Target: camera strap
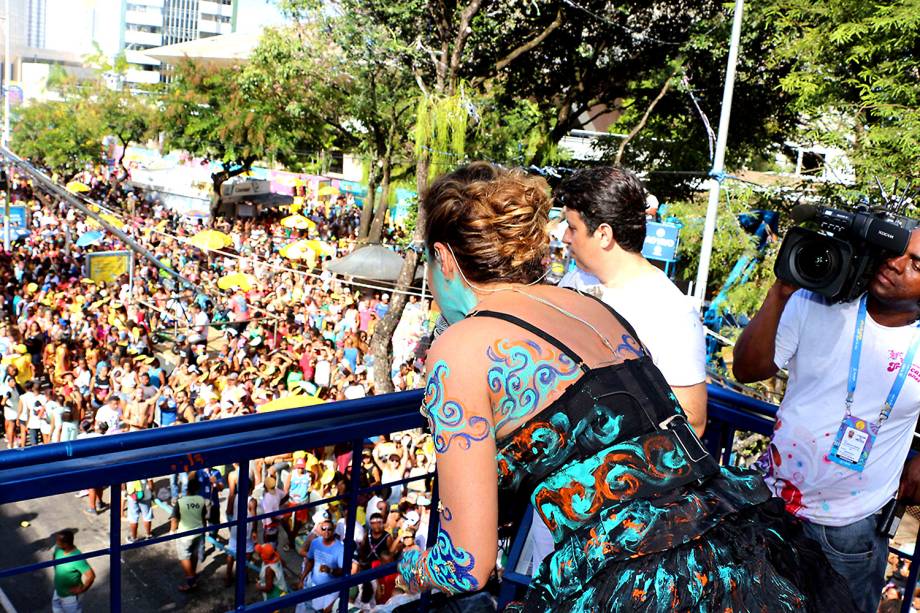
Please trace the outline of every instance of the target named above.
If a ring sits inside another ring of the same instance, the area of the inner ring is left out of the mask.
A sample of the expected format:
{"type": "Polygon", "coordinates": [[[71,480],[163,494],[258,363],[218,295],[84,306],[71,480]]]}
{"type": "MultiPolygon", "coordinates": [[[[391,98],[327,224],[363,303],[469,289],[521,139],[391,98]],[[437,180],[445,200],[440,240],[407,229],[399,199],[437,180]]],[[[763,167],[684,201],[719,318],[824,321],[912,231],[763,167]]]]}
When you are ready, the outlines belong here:
{"type": "MultiPolygon", "coordinates": [[[[846,402],[846,419],[852,417],[851,408],[859,371],[859,364],[867,314],[867,294],[863,294],[860,300],[851,353],[846,402]]],[[[912,340],[883,406],[878,417],[876,428],[880,429],[881,425],[888,419],[904,385],[907,376],[912,366],[920,340],[920,334],[916,329],[920,327],[920,322],[918,322],[912,340]]]]}

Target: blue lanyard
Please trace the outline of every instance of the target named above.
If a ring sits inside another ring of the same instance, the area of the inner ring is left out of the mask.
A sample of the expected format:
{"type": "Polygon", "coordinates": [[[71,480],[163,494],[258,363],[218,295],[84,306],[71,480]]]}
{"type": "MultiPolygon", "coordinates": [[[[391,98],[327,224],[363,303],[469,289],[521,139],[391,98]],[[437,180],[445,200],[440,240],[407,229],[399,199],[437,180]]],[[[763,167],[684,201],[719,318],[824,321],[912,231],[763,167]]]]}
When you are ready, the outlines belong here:
{"type": "MultiPolygon", "coordinates": [[[[858,376],[860,358],[867,314],[867,294],[863,294],[860,300],[854,335],[849,372],[846,402],[846,417],[850,417],[852,404],[858,376]]],[[[880,427],[884,421],[888,419],[895,403],[899,396],[912,365],[914,357],[920,343],[920,335],[915,332],[913,338],[896,377],[888,394],[878,418],[877,426],[880,427]]],[[[920,329],[920,321],[916,326],[920,329]]]]}

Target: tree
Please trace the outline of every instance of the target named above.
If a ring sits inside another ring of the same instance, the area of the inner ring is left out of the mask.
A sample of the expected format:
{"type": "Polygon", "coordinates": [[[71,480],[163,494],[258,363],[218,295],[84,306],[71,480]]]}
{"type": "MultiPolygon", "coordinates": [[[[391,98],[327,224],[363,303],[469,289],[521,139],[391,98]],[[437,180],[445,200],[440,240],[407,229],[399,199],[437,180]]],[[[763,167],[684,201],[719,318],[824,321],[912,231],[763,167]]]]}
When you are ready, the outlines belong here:
{"type": "MultiPolygon", "coordinates": [[[[259,74],[254,68],[237,66],[220,67],[184,61],[175,70],[172,82],[163,96],[158,129],[165,135],[165,148],[182,150],[220,163],[222,167],[211,175],[213,192],[212,211],[220,207],[221,187],[227,180],[250,170],[254,162],[260,159],[273,160],[295,167],[303,162],[304,158],[327,143],[329,138],[325,124],[317,121],[315,115],[297,103],[297,99],[288,96],[270,76],[259,74]]],[[[296,82],[292,74],[288,82],[296,82]]]]}
{"type": "MultiPolygon", "coordinates": [[[[421,196],[427,189],[431,174],[442,172],[455,165],[464,152],[469,122],[471,97],[464,82],[475,79],[486,80],[496,75],[500,68],[490,62],[482,64],[477,50],[469,45],[472,36],[482,28],[493,29],[503,16],[482,13],[482,0],[471,0],[465,3],[419,2],[380,3],[344,2],[341,9],[359,23],[379,24],[392,34],[395,46],[403,51],[410,63],[419,94],[414,133],[416,161],[415,170],[417,191],[421,196]]],[[[390,374],[391,339],[406,304],[405,290],[410,287],[416,272],[423,238],[424,210],[418,209],[410,248],[406,251],[404,264],[396,284],[397,290],[386,315],[376,328],[371,341],[371,349],[375,362],[375,388],[379,393],[393,390],[390,374]]],[[[548,25],[538,24],[532,29],[521,28],[517,35],[504,38],[500,45],[503,61],[510,63],[540,45],[558,24],[558,20],[548,25]]]]}
{"type": "Polygon", "coordinates": [[[355,18],[356,14],[324,11],[322,6],[310,0],[288,0],[281,5],[294,22],[292,26],[276,30],[263,38],[250,65],[264,73],[272,71],[272,66],[285,66],[285,71],[296,70],[310,80],[308,91],[298,91],[299,99],[318,111],[333,132],[336,147],[361,156],[368,162],[368,195],[364,203],[357,237],[373,244],[381,240],[388,207],[390,185],[402,175],[398,160],[409,155],[410,127],[417,94],[409,61],[397,42],[385,28],[378,24],[355,18]],[[259,62],[262,55],[271,58],[272,62],[259,62]]]}
{"type": "Polygon", "coordinates": [[[876,175],[882,179],[917,177],[920,152],[920,0],[893,0],[889,2],[859,2],[855,0],[830,0],[818,3],[803,0],[775,1],[768,3],[767,11],[773,21],[778,52],[794,69],[782,79],[782,89],[793,98],[793,108],[803,116],[802,136],[806,139],[840,147],[847,151],[856,170],[857,188],[863,190],[874,182],[876,175]]]}
{"type": "Polygon", "coordinates": [[[33,102],[19,109],[12,131],[12,145],[17,154],[59,175],[66,181],[85,169],[88,163],[98,163],[102,161],[102,148],[103,124],[96,108],[75,100],[33,102]]]}
{"type": "Polygon", "coordinates": [[[151,101],[144,96],[133,94],[125,89],[117,90],[105,89],[96,94],[94,102],[101,122],[101,127],[104,132],[117,138],[121,145],[122,151],[117,163],[121,168],[125,169],[124,160],[128,146],[132,143],[141,143],[155,136],[154,126],[156,121],[156,108],[152,105],[151,101]]]}

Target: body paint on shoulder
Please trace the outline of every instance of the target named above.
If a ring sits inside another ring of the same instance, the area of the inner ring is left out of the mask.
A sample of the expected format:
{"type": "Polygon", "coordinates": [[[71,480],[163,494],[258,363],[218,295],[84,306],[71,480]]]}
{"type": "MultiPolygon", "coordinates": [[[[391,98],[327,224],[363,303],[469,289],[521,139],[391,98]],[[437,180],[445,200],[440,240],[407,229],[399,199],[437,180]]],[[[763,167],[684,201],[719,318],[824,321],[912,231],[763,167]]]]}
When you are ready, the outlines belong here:
{"type": "Polygon", "coordinates": [[[449,375],[449,368],[443,360],[437,362],[432,369],[427,382],[423,404],[423,413],[428,417],[434,440],[435,449],[439,453],[445,453],[455,441],[462,449],[469,449],[473,442],[485,440],[493,434],[492,426],[486,418],[478,415],[468,416],[460,403],[446,397],[446,379],[449,375]]]}
{"type": "Polygon", "coordinates": [[[496,418],[495,429],[499,430],[505,424],[519,420],[543,405],[548,395],[557,389],[560,383],[575,380],[580,376],[581,370],[570,357],[554,348],[543,348],[534,340],[513,340],[503,339],[497,341],[487,349],[487,356],[492,364],[487,375],[492,403],[496,418]]]}

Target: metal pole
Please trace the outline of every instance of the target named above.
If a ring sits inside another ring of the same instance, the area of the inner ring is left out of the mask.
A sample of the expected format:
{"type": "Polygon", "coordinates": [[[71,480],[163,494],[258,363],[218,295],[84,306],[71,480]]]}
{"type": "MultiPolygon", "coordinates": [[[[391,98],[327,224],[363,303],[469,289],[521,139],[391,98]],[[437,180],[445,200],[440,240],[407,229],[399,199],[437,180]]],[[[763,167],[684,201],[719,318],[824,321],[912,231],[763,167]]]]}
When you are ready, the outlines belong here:
{"type": "Polygon", "coordinates": [[[112,225],[98,214],[90,209],[72,194],[51,179],[32,165],[19,157],[6,147],[0,147],[0,153],[7,158],[10,162],[32,177],[33,181],[64,200],[87,216],[95,220],[103,229],[112,234],[159,269],[173,276],[186,286],[200,291],[199,286],[193,283],[168,266],[159,261],[156,256],[120,229],[112,225]]]}
{"type": "Polygon", "coordinates": [[[710,174],[713,178],[714,184],[710,191],[702,241],[695,291],[695,299],[698,309],[702,307],[705,298],[720,194],[721,176],[724,170],[724,161],[737,61],[739,50],[744,0],[736,0],[735,5],[730,48],[727,64],[719,126],[713,164],[710,174]]]}
{"type": "Polygon", "coordinates": [[[5,83],[4,110],[3,146],[8,148],[10,141],[10,87],[12,68],[12,64],[10,38],[10,0],[6,0],[5,35],[5,52],[4,79],[5,83]]]}
{"type": "MultiPolygon", "coordinates": [[[[10,37],[10,0],[6,0],[6,14],[4,18],[4,70],[3,74],[4,80],[4,121],[2,143],[3,147],[9,147],[10,139],[10,86],[12,67],[10,37]]],[[[9,252],[11,247],[10,234],[10,187],[9,183],[12,179],[12,173],[8,171],[7,176],[8,180],[4,210],[3,228],[4,232],[4,251],[9,252]]]]}

